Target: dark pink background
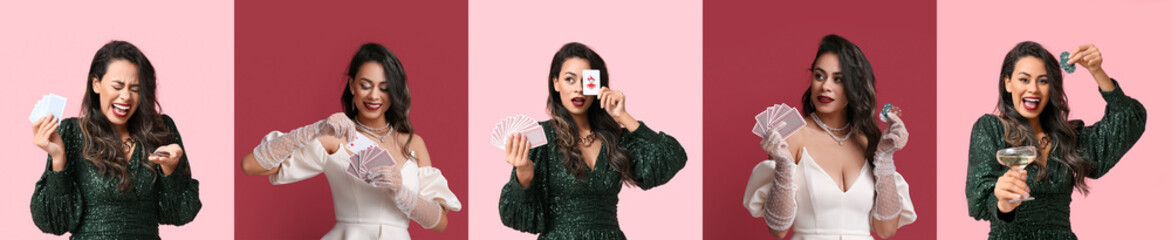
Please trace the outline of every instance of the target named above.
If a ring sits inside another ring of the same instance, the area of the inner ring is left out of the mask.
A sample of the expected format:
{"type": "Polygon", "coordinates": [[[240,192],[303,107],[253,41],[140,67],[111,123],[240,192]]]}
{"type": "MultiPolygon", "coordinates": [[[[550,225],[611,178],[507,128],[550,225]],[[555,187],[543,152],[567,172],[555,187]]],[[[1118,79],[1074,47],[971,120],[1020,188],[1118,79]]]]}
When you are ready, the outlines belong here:
{"type": "MultiPolygon", "coordinates": [[[[332,1],[315,4],[272,4],[238,0],[236,4],[235,87],[235,162],[249,153],[266,133],[273,130],[286,131],[323,119],[332,113],[341,111],[340,98],[349,61],[360,45],[366,42],[380,43],[396,53],[404,66],[412,96],[411,120],[420,136],[425,138],[435,166],[442,170],[454,192],[464,204],[464,211],[448,213],[449,224],[445,233],[437,234],[412,223],[409,229],[414,239],[467,239],[467,215],[467,101],[467,15],[467,2],[396,1],[332,1]]],[[[331,197],[326,179],[320,176],[293,184],[272,186],[265,177],[244,176],[237,164],[235,178],[236,239],[315,239],[324,235],[335,223],[331,197]]]]}
{"type": "Polygon", "coordinates": [[[936,47],[935,2],[918,0],[895,3],[886,2],[786,1],[704,1],[704,159],[704,233],[705,239],[771,239],[763,219],[752,217],[742,204],[742,198],[751,169],[767,156],[759,147],[760,138],[750,132],[754,115],[776,102],[799,107],[801,95],[808,86],[810,77],[808,69],[814,59],[819,41],[826,34],[838,34],[858,45],[872,63],[877,79],[877,97],[879,104],[891,103],[903,109],[903,117],[910,134],[909,144],[895,156],[898,170],[908,182],[918,219],[912,224],[899,229],[895,239],[935,239],[936,97],[936,47]]]}

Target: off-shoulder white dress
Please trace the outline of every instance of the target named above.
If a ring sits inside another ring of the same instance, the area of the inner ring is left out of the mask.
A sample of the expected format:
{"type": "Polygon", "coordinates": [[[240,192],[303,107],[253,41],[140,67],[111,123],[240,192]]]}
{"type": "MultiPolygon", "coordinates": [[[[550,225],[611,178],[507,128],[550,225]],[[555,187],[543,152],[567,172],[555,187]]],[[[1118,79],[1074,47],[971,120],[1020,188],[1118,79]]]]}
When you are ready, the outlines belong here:
{"type": "MultiPolygon", "coordinates": [[[[338,151],[330,155],[319,141],[312,141],[293,154],[291,158],[281,163],[280,171],[268,178],[273,185],[293,183],[324,173],[329,183],[334,205],[336,224],[322,239],[411,239],[407,230],[411,220],[395,206],[394,199],[390,192],[383,188],[377,188],[344,172],[350,166],[349,155],[339,144],[338,151]]],[[[447,181],[438,169],[430,166],[420,168],[414,158],[408,160],[402,168],[403,186],[417,192],[425,199],[438,199],[439,204],[452,211],[460,211],[462,207],[460,202],[447,185],[447,181]]],[[[264,137],[266,141],[278,137],[282,133],[274,131],[264,137]]]]}
{"type": "MultiPolygon", "coordinates": [[[[803,147],[794,177],[797,207],[796,217],[790,231],[794,240],[844,239],[842,240],[872,239],[870,223],[875,200],[875,179],[870,164],[864,164],[859,175],[846,191],[840,190],[836,183],[813,159],[803,147]]],[[[767,199],[774,176],[776,163],[772,160],[764,160],[754,167],[745,192],[743,203],[753,217],[762,218],[764,211],[763,206],[767,199]]],[[[902,199],[903,206],[898,226],[902,227],[915,221],[917,216],[914,210],[909,194],[909,186],[900,174],[894,173],[898,194],[902,199]]]]}

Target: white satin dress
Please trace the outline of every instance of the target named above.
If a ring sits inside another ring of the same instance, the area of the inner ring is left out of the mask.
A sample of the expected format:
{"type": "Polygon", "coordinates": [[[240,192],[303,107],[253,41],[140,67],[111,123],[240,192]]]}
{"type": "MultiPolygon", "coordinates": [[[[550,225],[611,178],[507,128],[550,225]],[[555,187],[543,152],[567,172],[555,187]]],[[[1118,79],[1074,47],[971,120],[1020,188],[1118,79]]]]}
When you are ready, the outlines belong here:
{"type": "MultiPolygon", "coordinates": [[[[842,191],[834,180],[813,159],[803,147],[794,177],[796,191],[797,213],[791,228],[792,240],[825,240],[832,239],[855,240],[872,240],[870,223],[875,201],[875,179],[870,164],[864,164],[859,175],[846,191],[842,191]]],[[[764,160],[754,167],[745,192],[743,203],[753,217],[762,218],[764,211],[763,207],[770,191],[775,172],[775,160],[764,160]]],[[[915,221],[917,217],[909,195],[909,186],[900,174],[894,173],[898,194],[902,199],[903,206],[898,226],[902,227],[915,221]]]]}
{"type": "MultiPolygon", "coordinates": [[[[329,154],[318,140],[310,143],[293,153],[290,158],[281,163],[280,171],[269,177],[270,182],[275,185],[292,183],[324,173],[329,183],[334,205],[336,225],[320,239],[343,239],[348,240],[387,239],[411,239],[407,230],[411,220],[395,206],[393,197],[389,191],[383,188],[377,188],[344,172],[350,165],[349,155],[340,144],[335,154],[329,154]]],[[[412,158],[407,161],[401,170],[403,186],[417,192],[424,199],[438,199],[438,204],[451,211],[460,211],[463,206],[447,185],[447,181],[438,169],[430,166],[418,168],[418,163],[412,158]]],[[[280,136],[282,133],[275,131],[265,136],[266,141],[280,136]]]]}

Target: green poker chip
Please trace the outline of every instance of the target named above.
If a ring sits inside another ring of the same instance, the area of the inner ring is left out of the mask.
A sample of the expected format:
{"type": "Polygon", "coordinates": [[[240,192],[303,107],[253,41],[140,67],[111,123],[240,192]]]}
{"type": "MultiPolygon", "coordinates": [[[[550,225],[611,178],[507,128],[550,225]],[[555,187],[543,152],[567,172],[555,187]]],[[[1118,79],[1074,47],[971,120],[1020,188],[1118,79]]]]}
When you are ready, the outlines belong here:
{"type": "Polygon", "coordinates": [[[880,120],[885,123],[890,121],[888,117],[887,116],[892,109],[893,107],[893,105],[888,103],[884,105],[880,114],[880,120]]]}
{"type": "Polygon", "coordinates": [[[1063,70],[1070,74],[1074,73],[1076,66],[1071,64],[1067,64],[1070,58],[1070,53],[1067,51],[1060,53],[1060,65],[1063,70]]]}

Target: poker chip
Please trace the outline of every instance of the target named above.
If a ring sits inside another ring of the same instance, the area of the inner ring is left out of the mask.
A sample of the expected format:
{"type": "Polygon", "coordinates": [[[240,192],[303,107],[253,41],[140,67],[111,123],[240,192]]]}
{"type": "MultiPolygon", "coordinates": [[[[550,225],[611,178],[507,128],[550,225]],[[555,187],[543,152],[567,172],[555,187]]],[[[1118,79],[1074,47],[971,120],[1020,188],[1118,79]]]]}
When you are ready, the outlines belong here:
{"type": "Polygon", "coordinates": [[[1067,51],[1060,53],[1060,65],[1063,70],[1070,74],[1074,73],[1075,69],[1076,69],[1075,65],[1069,64],[1067,64],[1070,58],[1070,53],[1067,51]]]}
{"type": "Polygon", "coordinates": [[[888,103],[884,105],[880,114],[880,120],[885,123],[890,121],[888,117],[886,116],[889,114],[893,107],[893,105],[888,103]]]}

